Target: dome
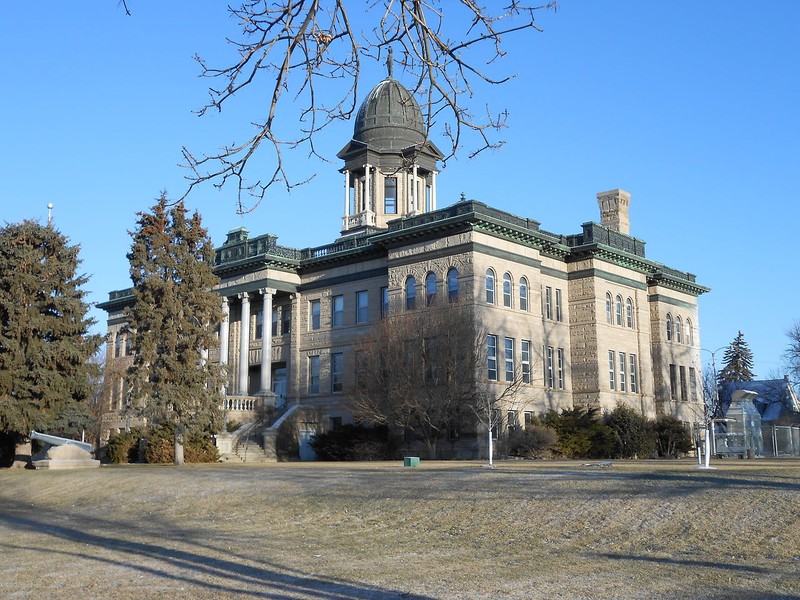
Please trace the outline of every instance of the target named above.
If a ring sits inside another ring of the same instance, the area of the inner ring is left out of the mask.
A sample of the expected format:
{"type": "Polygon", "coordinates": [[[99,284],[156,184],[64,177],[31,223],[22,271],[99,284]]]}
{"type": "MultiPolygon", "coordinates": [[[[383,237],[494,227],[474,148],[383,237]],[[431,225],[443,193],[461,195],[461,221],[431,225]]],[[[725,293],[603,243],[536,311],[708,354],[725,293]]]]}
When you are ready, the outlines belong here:
{"type": "Polygon", "coordinates": [[[353,139],[364,143],[376,151],[396,151],[425,142],[426,134],[421,109],[411,93],[395,79],[388,77],[373,88],[360,107],[355,121],[353,139]]]}

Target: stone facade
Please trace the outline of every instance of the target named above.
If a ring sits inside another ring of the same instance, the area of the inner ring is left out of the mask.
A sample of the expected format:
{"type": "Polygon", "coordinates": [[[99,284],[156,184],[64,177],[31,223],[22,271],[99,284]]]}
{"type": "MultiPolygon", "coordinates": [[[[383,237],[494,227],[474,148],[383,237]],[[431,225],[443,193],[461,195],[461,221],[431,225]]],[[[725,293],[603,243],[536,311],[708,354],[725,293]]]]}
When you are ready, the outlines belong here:
{"type": "MultiPolygon", "coordinates": [[[[331,244],[301,250],[280,246],[273,234],[251,238],[245,229],[234,230],[216,251],[215,269],[222,281],[217,287],[229,317],[220,328],[220,348],[208,357],[227,367],[226,408],[238,407],[235,398],[301,408],[300,435],[350,421],[343,396],[355,373],[353,344],[383,318],[386,311],[406,310],[407,282],[415,278],[417,307],[426,302],[431,291],[443,300],[455,292],[499,343],[498,365],[504,369],[505,347],[515,368],[529,374],[521,392],[520,423],[523,411],[532,415],[575,406],[595,406],[607,411],[624,402],[649,418],[668,413],[689,424],[703,416],[697,297],[708,290],[690,275],[645,258],[645,242],[629,236],[628,193],[618,189],[598,194],[602,223],[584,223],[580,234],[562,235],[541,230],[538,222],[499,210],[470,199],[437,210],[435,188],[437,149],[423,137],[407,147],[373,147],[359,140],[358,122],[353,141],[339,153],[345,162],[345,209],[342,236],[331,244]],[[396,197],[386,200],[384,182],[389,177],[405,182],[391,188],[396,197]],[[435,290],[425,290],[430,273],[435,281],[435,290]],[[397,215],[386,215],[387,201],[397,215]]],[[[119,291],[101,306],[109,312],[109,362],[126,358],[115,350],[124,331],[123,308],[133,299],[129,291],[119,291]]],[[[474,376],[485,381],[489,375],[485,368],[474,376]]]]}

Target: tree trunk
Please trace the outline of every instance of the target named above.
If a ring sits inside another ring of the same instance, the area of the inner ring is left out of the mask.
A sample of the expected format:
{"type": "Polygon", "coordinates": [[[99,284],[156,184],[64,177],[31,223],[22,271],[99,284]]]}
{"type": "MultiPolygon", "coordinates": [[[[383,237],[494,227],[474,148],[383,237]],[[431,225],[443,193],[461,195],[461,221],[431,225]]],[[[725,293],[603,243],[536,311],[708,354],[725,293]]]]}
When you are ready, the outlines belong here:
{"type": "Polygon", "coordinates": [[[185,464],[184,457],[184,444],[183,435],[176,431],[175,436],[174,464],[179,466],[185,464]]]}

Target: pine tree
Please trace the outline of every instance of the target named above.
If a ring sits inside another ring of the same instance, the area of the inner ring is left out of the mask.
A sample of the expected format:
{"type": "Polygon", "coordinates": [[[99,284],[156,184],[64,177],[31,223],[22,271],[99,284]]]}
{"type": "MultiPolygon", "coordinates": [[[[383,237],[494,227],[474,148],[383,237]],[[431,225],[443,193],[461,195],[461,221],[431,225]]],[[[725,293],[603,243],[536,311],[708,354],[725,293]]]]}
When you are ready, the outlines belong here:
{"type": "MultiPolygon", "coordinates": [[[[70,245],[67,238],[50,226],[43,226],[32,220],[0,227],[0,433],[7,445],[22,445],[31,429],[74,437],[86,424],[89,397],[93,394],[92,382],[97,367],[89,360],[103,341],[101,336],[89,333],[94,320],[87,316],[89,308],[81,288],[88,280],[87,276],[77,274],[79,247],[70,245]]],[[[0,457],[0,461],[9,463],[8,456],[0,457]]]]}
{"type": "Polygon", "coordinates": [[[718,384],[721,385],[728,382],[747,381],[751,381],[754,379],[753,366],[753,355],[741,331],[739,331],[737,336],[725,351],[722,362],[723,366],[718,375],[718,384]]]}
{"type": "Polygon", "coordinates": [[[211,289],[219,281],[212,269],[213,247],[197,211],[189,218],[182,202],[170,204],[163,193],[149,213],[138,213],[137,228],[131,234],[133,241],[129,259],[135,302],[128,312],[129,324],[133,330],[132,346],[134,361],[129,373],[132,406],[153,424],[173,427],[175,434],[175,464],[182,464],[183,434],[214,431],[220,426],[221,380],[219,367],[208,362],[206,352],[218,343],[213,331],[222,318],[219,297],[211,289]]]}

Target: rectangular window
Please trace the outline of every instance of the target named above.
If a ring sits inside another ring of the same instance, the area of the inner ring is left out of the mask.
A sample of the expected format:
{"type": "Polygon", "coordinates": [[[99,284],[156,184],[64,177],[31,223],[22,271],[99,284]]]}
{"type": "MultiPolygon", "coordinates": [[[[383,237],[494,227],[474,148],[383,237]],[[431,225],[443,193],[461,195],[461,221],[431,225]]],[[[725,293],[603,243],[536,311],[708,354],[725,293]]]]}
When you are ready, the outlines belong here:
{"type": "Polygon", "coordinates": [[[514,339],[506,337],[504,341],[505,367],[505,379],[508,383],[514,381],[514,339]]]}
{"type": "Polygon", "coordinates": [[[556,289],[555,294],[555,305],[556,321],[560,322],[563,321],[562,304],[562,289],[556,289]]]}
{"type": "Polygon", "coordinates": [[[256,320],[255,339],[261,339],[263,335],[264,315],[262,310],[257,311],[255,316],[256,320]]]}
{"type": "Polygon", "coordinates": [[[689,367],[689,378],[690,394],[690,398],[693,402],[697,400],[697,389],[696,372],[694,367],[689,367]]]}
{"type": "Polygon", "coordinates": [[[563,390],[565,386],[565,374],[564,353],[564,349],[559,347],[557,351],[558,369],[558,388],[563,390]]]}
{"type": "Polygon", "coordinates": [[[669,364],[670,394],[672,399],[676,399],[678,394],[677,383],[677,368],[675,364],[669,364]]]}
{"type": "Polygon", "coordinates": [[[497,335],[487,335],[487,368],[488,372],[487,376],[490,381],[497,381],[498,377],[497,366],[497,335]]]}
{"type": "Polygon", "coordinates": [[[124,340],[123,336],[118,334],[115,341],[115,349],[114,355],[117,359],[122,356],[122,351],[124,340]]]}
{"type": "Polygon", "coordinates": [[[613,350],[609,350],[608,354],[609,362],[609,386],[611,390],[616,390],[616,384],[615,379],[616,375],[615,362],[615,353],[613,350]]]}
{"type": "Polygon", "coordinates": [[[334,417],[330,417],[330,431],[339,431],[342,427],[342,417],[338,416],[334,417]]]}
{"type": "Polygon", "coordinates": [[[389,314],[389,300],[388,287],[381,287],[381,319],[385,319],[389,314]]]}
{"type": "Polygon", "coordinates": [[[343,353],[331,353],[331,392],[336,393],[343,391],[343,353]]]}
{"type": "Polygon", "coordinates": [[[680,399],[683,401],[687,401],[688,397],[688,392],[686,374],[686,366],[679,366],[680,384],[680,399]]]}
{"type": "Polygon", "coordinates": [[[531,363],[530,359],[531,347],[531,342],[528,340],[522,340],[521,345],[521,355],[522,375],[523,383],[531,383],[531,363]]]}
{"type": "Polygon", "coordinates": [[[545,318],[552,319],[552,288],[548,286],[545,289],[545,318]]]}
{"type": "Polygon", "coordinates": [[[272,314],[272,330],[271,328],[272,336],[274,337],[279,335],[279,321],[280,323],[279,308],[277,307],[273,307],[272,314]]]}
{"type": "Polygon", "coordinates": [[[320,368],[320,356],[317,355],[308,357],[308,373],[309,371],[308,390],[308,394],[318,394],[320,390],[319,386],[320,368]]]}
{"type": "Polygon", "coordinates": [[[334,327],[342,326],[344,323],[344,298],[342,295],[332,296],[331,303],[331,326],[334,327]]]}
{"type": "Polygon", "coordinates": [[[386,177],[384,180],[384,214],[397,214],[397,177],[386,177]]]}
{"type": "Polygon", "coordinates": [[[518,424],[516,411],[511,410],[507,412],[507,417],[508,433],[511,434],[515,433],[518,427],[518,424]]]}
{"type": "Polygon", "coordinates": [[[526,429],[527,429],[533,425],[533,413],[530,411],[525,411],[524,414],[524,424],[526,429]]]}
{"type": "Polygon", "coordinates": [[[547,347],[546,360],[546,382],[547,388],[554,388],[554,347],[547,347]]]}
{"type": "Polygon", "coordinates": [[[292,310],[291,305],[284,305],[282,308],[282,334],[285,335],[290,333],[291,329],[292,314],[292,310]]]}
{"type": "Polygon", "coordinates": [[[368,319],[368,291],[360,291],[356,293],[356,323],[360,324],[362,323],[366,323],[368,319]]]}
{"type": "Polygon", "coordinates": [[[630,358],[630,392],[634,393],[638,393],[637,372],[636,355],[631,353],[630,358]]]}
{"type": "Polygon", "coordinates": [[[619,356],[619,388],[621,392],[625,392],[627,383],[626,370],[626,354],[620,351],[619,356]]]}
{"type": "Polygon", "coordinates": [[[310,308],[310,330],[319,330],[321,326],[321,302],[318,298],[314,300],[311,300],[309,304],[310,308]]]}

